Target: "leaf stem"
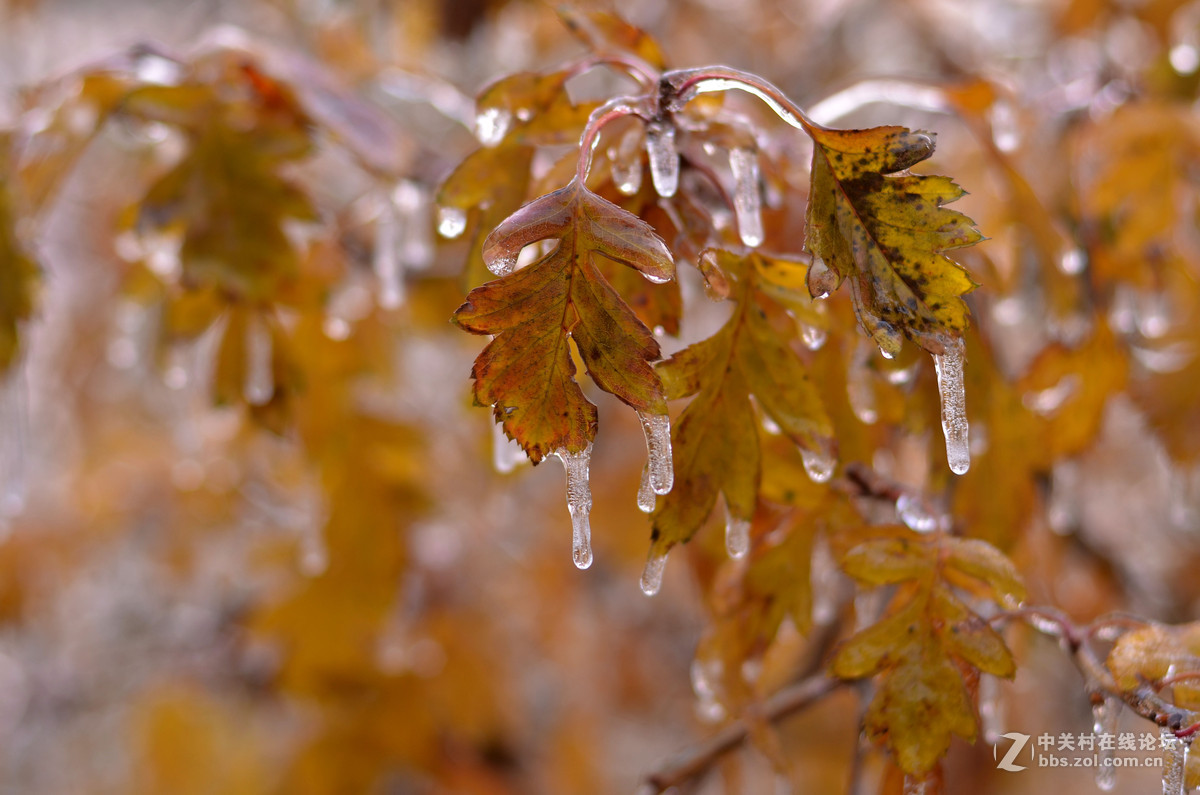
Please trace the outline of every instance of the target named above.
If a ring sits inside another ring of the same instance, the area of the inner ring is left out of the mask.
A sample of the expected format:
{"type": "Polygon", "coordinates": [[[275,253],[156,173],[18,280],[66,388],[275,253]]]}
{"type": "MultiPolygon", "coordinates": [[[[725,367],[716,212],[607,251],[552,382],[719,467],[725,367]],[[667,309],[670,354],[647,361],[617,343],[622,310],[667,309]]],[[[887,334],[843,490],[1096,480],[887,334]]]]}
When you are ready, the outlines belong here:
{"type": "Polygon", "coordinates": [[[596,108],[590,116],[580,139],[580,151],[576,175],[578,182],[583,185],[590,169],[594,150],[599,141],[599,134],[602,128],[609,123],[625,116],[634,115],[647,120],[650,115],[646,106],[647,97],[617,97],[596,108]]]}
{"type": "Polygon", "coordinates": [[[672,95],[665,109],[675,112],[699,94],[719,91],[740,90],[757,96],[773,110],[783,121],[811,136],[815,131],[826,129],[816,122],[781,90],[771,83],[753,74],[722,66],[709,66],[700,68],[672,71],[663,75],[660,85],[669,85],[672,95]]]}

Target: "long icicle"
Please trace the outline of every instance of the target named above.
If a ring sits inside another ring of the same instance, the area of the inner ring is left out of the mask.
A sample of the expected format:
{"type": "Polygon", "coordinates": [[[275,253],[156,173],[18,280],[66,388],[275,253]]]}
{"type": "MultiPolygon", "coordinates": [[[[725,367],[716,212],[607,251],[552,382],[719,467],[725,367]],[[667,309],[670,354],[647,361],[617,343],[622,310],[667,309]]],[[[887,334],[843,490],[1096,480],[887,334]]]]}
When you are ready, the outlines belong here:
{"type": "Polygon", "coordinates": [[[941,414],[946,446],[948,464],[955,474],[962,475],[968,471],[970,464],[969,432],[963,380],[964,374],[965,344],[961,338],[946,338],[945,343],[945,353],[934,356],[939,391],[941,398],[941,414]]]}
{"type": "Polygon", "coordinates": [[[669,415],[663,414],[654,414],[638,411],[646,441],[648,457],[649,483],[655,494],[664,495],[670,492],[673,486],[673,456],[671,443],[669,415]]]}
{"type": "Polygon", "coordinates": [[[592,504],[589,480],[589,471],[592,446],[590,442],[583,451],[576,453],[569,452],[564,448],[557,449],[554,454],[562,460],[566,473],[566,487],[568,506],[572,521],[573,537],[573,559],[576,566],[581,569],[586,569],[592,564],[593,558],[590,540],[590,525],[589,516],[592,504]]]}

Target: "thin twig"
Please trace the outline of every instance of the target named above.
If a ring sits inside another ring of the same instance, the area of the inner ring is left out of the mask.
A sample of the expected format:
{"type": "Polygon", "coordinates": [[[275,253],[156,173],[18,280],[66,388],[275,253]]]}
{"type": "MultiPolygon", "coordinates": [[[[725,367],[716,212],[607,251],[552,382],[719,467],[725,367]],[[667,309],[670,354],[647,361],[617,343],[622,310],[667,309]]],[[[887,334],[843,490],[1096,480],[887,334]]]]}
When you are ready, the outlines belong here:
{"type": "MultiPolygon", "coordinates": [[[[747,739],[748,729],[745,720],[738,720],[723,728],[710,738],[675,755],[657,770],[646,775],[642,782],[645,793],[660,793],[673,786],[677,786],[706,772],[720,757],[741,745],[747,739]]],[[[842,682],[819,673],[787,687],[767,699],[761,710],[762,720],[774,722],[807,708],[841,686],[842,682]]]]}

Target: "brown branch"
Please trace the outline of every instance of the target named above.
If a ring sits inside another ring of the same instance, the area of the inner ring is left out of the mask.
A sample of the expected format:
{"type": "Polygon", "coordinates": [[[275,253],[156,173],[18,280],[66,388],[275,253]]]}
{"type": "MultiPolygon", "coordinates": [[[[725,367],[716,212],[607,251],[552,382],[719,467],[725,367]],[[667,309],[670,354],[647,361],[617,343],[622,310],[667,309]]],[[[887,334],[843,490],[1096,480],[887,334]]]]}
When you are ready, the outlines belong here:
{"type": "MultiPolygon", "coordinates": [[[[712,767],[720,757],[740,746],[749,735],[746,720],[738,720],[723,728],[710,738],[675,755],[657,770],[646,775],[640,792],[657,794],[703,774],[712,767]]],[[[809,707],[842,685],[841,681],[822,674],[817,674],[787,687],[770,697],[761,707],[762,718],[769,722],[777,721],[809,707]]]]}

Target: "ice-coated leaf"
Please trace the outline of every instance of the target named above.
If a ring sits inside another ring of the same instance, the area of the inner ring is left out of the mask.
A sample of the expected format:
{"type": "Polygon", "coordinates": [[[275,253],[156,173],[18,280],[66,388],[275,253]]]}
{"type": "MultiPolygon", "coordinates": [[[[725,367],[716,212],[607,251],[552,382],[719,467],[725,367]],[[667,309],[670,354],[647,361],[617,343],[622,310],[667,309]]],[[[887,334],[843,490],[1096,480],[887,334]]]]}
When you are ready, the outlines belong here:
{"type": "MultiPolygon", "coordinates": [[[[820,258],[839,281],[849,278],[858,321],[884,352],[896,354],[904,333],[933,354],[943,353],[939,335],[960,335],[967,326],[967,307],[960,297],[976,286],[964,269],[945,255],[945,251],[977,243],[982,237],[969,217],[942,207],[963,195],[963,190],[947,177],[908,174],[905,169],[929,157],[934,148],[933,136],[899,127],[883,127],[861,130],[813,129],[814,150],[805,247],[816,258],[820,258]]],[[[810,281],[810,290],[815,297],[828,288],[810,281]]]]}
{"type": "Polygon", "coordinates": [[[569,345],[572,338],[593,382],[640,412],[666,414],[662,382],[649,363],[659,358],[659,347],[653,336],[606,281],[597,268],[600,258],[615,260],[659,281],[674,277],[672,254],[647,224],[574,182],[566,187],[528,203],[499,226],[484,243],[483,258],[489,264],[517,255],[524,246],[548,239],[558,239],[558,247],[531,265],[473,290],[454,316],[454,322],[471,333],[495,335],[493,340],[477,358],[472,373],[476,401],[491,406],[509,437],[517,440],[535,462],[560,448],[570,453],[582,452],[595,436],[596,411],[577,384],[569,345]]]}
{"type": "Polygon", "coordinates": [[[761,289],[756,253],[744,259],[727,252],[716,251],[707,253],[738,284],[733,288],[737,305],[731,317],[716,334],[681,351],[658,366],[669,400],[696,395],[674,426],[672,438],[675,455],[675,486],[660,502],[652,518],[654,548],[665,551],[689,539],[709,516],[720,494],[733,520],[751,521],[759,490],[760,455],[757,417],[750,396],[798,447],[832,455],[832,426],[810,378],[790,343],[799,333],[785,309],[761,289]]]}

